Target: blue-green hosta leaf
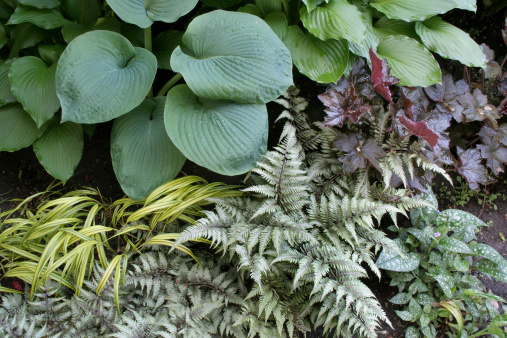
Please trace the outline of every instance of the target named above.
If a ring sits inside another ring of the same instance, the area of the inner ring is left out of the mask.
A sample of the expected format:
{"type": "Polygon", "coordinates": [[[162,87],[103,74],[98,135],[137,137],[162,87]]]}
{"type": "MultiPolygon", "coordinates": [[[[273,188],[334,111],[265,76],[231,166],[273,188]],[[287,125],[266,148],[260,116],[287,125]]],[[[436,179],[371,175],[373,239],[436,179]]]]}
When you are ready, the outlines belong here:
{"type": "Polygon", "coordinates": [[[486,58],[482,49],[468,34],[456,27],[444,21],[439,17],[433,17],[422,22],[416,22],[416,30],[422,41],[430,50],[437,53],[446,58],[455,59],[468,66],[486,68],[486,58]]]}
{"type": "Polygon", "coordinates": [[[430,190],[429,194],[424,194],[420,199],[423,201],[430,203],[433,207],[428,207],[413,209],[410,210],[410,217],[412,226],[417,227],[421,229],[432,224],[434,219],[437,215],[438,211],[438,202],[434,193],[430,190]]]}
{"type": "Polygon", "coordinates": [[[348,56],[348,45],[346,40],[335,40],[333,39],[324,41],[317,38],[308,32],[304,33],[298,26],[290,26],[288,35],[284,42],[289,49],[294,63],[300,72],[316,82],[323,83],[329,83],[338,81],[342,75],[347,66],[348,56]]]}
{"type": "Polygon", "coordinates": [[[10,68],[15,60],[16,59],[11,59],[4,61],[0,61],[0,106],[7,105],[5,104],[16,102],[17,100],[13,93],[12,94],[11,85],[8,76],[10,68]]]}
{"type": "Polygon", "coordinates": [[[366,28],[358,8],[344,0],[330,0],[329,3],[325,4],[309,13],[306,8],[301,8],[300,12],[300,16],[304,26],[314,35],[322,40],[333,39],[344,39],[361,44],[365,37],[365,32],[366,28]]]}
{"type": "Polygon", "coordinates": [[[400,292],[402,293],[399,293],[390,299],[389,302],[396,304],[408,304],[409,302],[412,298],[412,296],[405,292],[400,292]]]}
{"type": "Polygon", "coordinates": [[[159,68],[171,70],[170,62],[171,58],[171,55],[177,46],[181,44],[183,32],[174,30],[169,30],[159,34],[154,38],[153,43],[153,53],[157,58],[159,68]]]}
{"type": "Polygon", "coordinates": [[[456,8],[467,10],[471,11],[476,12],[477,8],[476,0],[454,0],[455,4],[456,4],[456,8]]]}
{"type": "Polygon", "coordinates": [[[32,6],[41,9],[47,8],[48,9],[54,8],[60,5],[60,1],[58,0],[18,0],[19,3],[23,5],[32,6]]]}
{"type": "Polygon", "coordinates": [[[116,14],[124,21],[137,25],[142,28],[148,28],[156,21],[162,21],[167,23],[171,23],[177,21],[182,16],[190,12],[197,4],[198,0],[121,0],[107,0],[107,2],[116,14]]]}
{"type": "Polygon", "coordinates": [[[0,26],[0,48],[1,48],[8,42],[9,38],[7,37],[5,29],[3,25],[1,23],[0,26]]]}
{"type": "Polygon", "coordinates": [[[60,102],[57,96],[55,86],[55,76],[57,64],[49,66],[42,59],[32,56],[27,56],[16,60],[11,66],[9,76],[13,93],[23,105],[24,110],[30,114],[39,128],[53,117],[54,113],[60,108],[60,102]]]}
{"type": "Polygon", "coordinates": [[[71,22],[66,19],[55,9],[40,9],[32,7],[27,6],[19,5],[6,24],[10,24],[31,23],[41,28],[46,29],[52,29],[59,28],[71,22]]]}
{"type": "Polygon", "coordinates": [[[280,40],[284,41],[288,33],[288,22],[287,18],[285,14],[281,12],[272,12],[268,14],[264,17],[264,21],[268,24],[273,31],[279,38],[280,40]]]}
{"type": "Polygon", "coordinates": [[[293,84],[292,75],[292,62],[289,51],[267,24],[259,18],[249,14],[218,10],[199,16],[190,23],[187,30],[183,36],[182,45],[176,48],[171,57],[171,67],[176,72],[180,72],[188,85],[196,95],[210,99],[219,100],[229,100],[246,103],[264,103],[274,100],[293,84]]]}
{"type": "Polygon", "coordinates": [[[26,147],[32,144],[43,132],[37,128],[37,126],[29,114],[23,110],[22,105],[18,103],[14,103],[0,107],[0,151],[7,151],[12,152],[26,147]]]}
{"type": "Polygon", "coordinates": [[[399,86],[419,86],[426,87],[441,82],[441,72],[438,64],[430,52],[425,47],[414,40],[403,36],[393,36],[381,40],[377,48],[377,54],[381,59],[386,58],[390,67],[392,75],[400,79],[399,86]]]}
{"type": "Polygon", "coordinates": [[[438,246],[442,252],[442,249],[453,252],[467,254],[472,254],[472,252],[470,248],[469,248],[467,244],[455,238],[449,237],[445,237],[447,238],[443,238],[439,241],[438,246]]]}
{"type": "Polygon", "coordinates": [[[504,259],[495,249],[488,245],[480,243],[472,243],[474,244],[470,244],[470,248],[473,253],[478,256],[483,257],[497,264],[502,264],[506,263],[504,259]]]}
{"type": "Polygon", "coordinates": [[[165,125],[167,133],[173,142],[188,159],[215,172],[227,175],[236,175],[244,173],[251,169],[256,162],[260,160],[266,151],[267,144],[268,122],[266,106],[262,104],[246,104],[224,101],[216,101],[197,97],[187,85],[179,85],[170,90],[167,96],[165,111],[165,125]]]}
{"type": "Polygon", "coordinates": [[[38,47],[40,56],[48,65],[52,65],[58,62],[58,61],[66,46],[60,44],[52,45],[44,44],[40,44],[38,47]]]}
{"type": "Polygon", "coordinates": [[[9,56],[9,58],[15,57],[19,55],[19,51],[22,49],[34,46],[38,43],[48,35],[47,31],[29,23],[23,23],[15,26],[12,30],[10,34],[11,39],[13,42],[9,56]]]}
{"type": "Polygon", "coordinates": [[[497,264],[491,261],[487,260],[483,260],[479,261],[476,267],[478,270],[489,275],[494,278],[505,283],[507,283],[507,263],[497,264]]]}
{"type": "Polygon", "coordinates": [[[454,0],[423,0],[425,1],[417,0],[371,0],[369,4],[379,11],[385,14],[390,18],[395,19],[400,19],[406,21],[421,21],[437,14],[442,14],[452,9],[457,7],[454,0]]]}
{"type": "Polygon", "coordinates": [[[449,226],[453,230],[457,230],[461,228],[466,225],[470,225],[476,227],[486,226],[486,224],[478,218],[472,214],[468,212],[462,210],[454,209],[448,209],[438,214],[435,220],[435,226],[449,226]]]}
{"type": "Polygon", "coordinates": [[[144,101],[130,112],[116,119],[111,134],[111,154],[113,166],[116,176],[124,192],[133,200],[139,200],[145,198],[157,187],[174,179],[182,167],[186,159],[170,140],[164,126],[164,119],[165,97],[157,97],[153,99],[144,101]]]}
{"type": "Polygon", "coordinates": [[[149,91],[155,76],[157,65],[156,58],[150,51],[137,47],[133,47],[129,41],[119,34],[107,31],[92,31],[79,36],[69,44],[59,60],[56,75],[56,89],[62,105],[62,121],[70,121],[80,123],[96,123],[108,121],[124,114],[136,107],[142,102],[149,91]]]}
{"type": "Polygon", "coordinates": [[[69,43],[78,36],[90,31],[105,30],[120,33],[121,29],[121,24],[116,18],[112,17],[106,18],[99,18],[96,22],[96,24],[89,28],[82,25],[74,22],[64,26],[62,29],[62,35],[65,41],[65,42],[69,43]]]}
{"type": "Polygon", "coordinates": [[[376,262],[377,267],[381,269],[392,271],[401,272],[407,272],[411,271],[415,269],[419,266],[420,258],[420,254],[416,253],[406,253],[404,258],[388,249],[384,248],[380,254],[376,262]]]}
{"type": "Polygon", "coordinates": [[[97,0],[63,0],[65,11],[66,16],[73,21],[87,28],[91,27],[95,24],[101,13],[100,6],[101,1],[97,0]]]}
{"type": "Polygon", "coordinates": [[[33,148],[35,153],[40,162],[49,174],[65,183],[73,174],[75,169],[79,163],[82,154],[84,141],[83,140],[83,131],[81,125],[70,122],[60,124],[54,120],[48,127],[43,136],[33,143],[33,148]]]}

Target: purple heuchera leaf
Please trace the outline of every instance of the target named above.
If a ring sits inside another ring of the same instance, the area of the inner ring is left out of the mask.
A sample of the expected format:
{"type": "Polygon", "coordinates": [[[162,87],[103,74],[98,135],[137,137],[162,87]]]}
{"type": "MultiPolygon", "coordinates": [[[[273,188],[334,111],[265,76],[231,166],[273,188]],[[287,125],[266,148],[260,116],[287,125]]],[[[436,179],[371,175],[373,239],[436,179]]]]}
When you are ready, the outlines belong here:
{"type": "Polygon", "coordinates": [[[496,120],[500,118],[498,111],[493,105],[488,104],[487,96],[483,94],[479,89],[475,89],[472,93],[468,92],[458,98],[459,103],[464,107],[463,115],[464,115],[467,121],[482,121],[486,119],[494,126],[497,127],[497,123],[496,120]]]}
{"type": "Polygon", "coordinates": [[[361,96],[357,95],[354,86],[350,83],[343,92],[334,88],[318,96],[322,103],[326,106],[325,111],[327,114],[324,121],[324,125],[329,126],[337,126],[342,127],[344,122],[348,117],[353,123],[357,123],[366,114],[371,114],[372,106],[361,96]]]}
{"type": "Polygon", "coordinates": [[[430,102],[424,91],[421,87],[414,88],[402,87],[401,90],[401,95],[403,99],[403,105],[407,114],[408,114],[411,119],[415,119],[416,117],[424,115],[429,109],[430,102]]]}
{"type": "Polygon", "coordinates": [[[443,113],[448,113],[452,115],[457,122],[462,122],[463,108],[457,100],[459,96],[464,94],[469,91],[469,86],[466,82],[462,80],[455,82],[450,74],[446,74],[442,76],[442,84],[437,84],[423,89],[431,100],[435,101],[437,110],[443,113]]]}
{"type": "Polygon", "coordinates": [[[482,140],[482,144],[476,146],[481,152],[482,158],[487,160],[486,165],[493,170],[494,173],[498,175],[504,171],[504,165],[507,161],[507,148],[503,146],[500,142],[500,138],[505,137],[500,132],[491,128],[487,126],[483,126],[479,134],[482,140]]]}
{"type": "Polygon", "coordinates": [[[479,188],[479,183],[484,185],[492,182],[491,178],[488,174],[487,169],[481,163],[482,158],[479,149],[469,149],[464,151],[459,147],[457,147],[459,162],[457,169],[458,173],[464,176],[468,184],[472,190],[479,188]]]}
{"type": "Polygon", "coordinates": [[[380,171],[379,163],[379,159],[386,155],[382,149],[374,140],[370,139],[365,141],[361,135],[357,133],[350,134],[342,134],[335,140],[334,144],[337,149],[346,153],[338,159],[344,164],[343,168],[345,175],[353,172],[359,168],[365,168],[368,162],[380,171]]]}
{"type": "Polygon", "coordinates": [[[381,60],[372,49],[371,46],[369,52],[371,62],[372,74],[372,79],[374,86],[374,90],[384,97],[385,99],[394,104],[389,86],[397,83],[401,80],[393,76],[390,76],[390,69],[386,59],[381,60]]]}
{"type": "Polygon", "coordinates": [[[427,141],[429,145],[433,148],[437,145],[439,138],[438,134],[437,134],[431,130],[426,122],[416,122],[412,120],[408,119],[404,116],[401,116],[399,120],[401,124],[407,128],[410,132],[422,138],[427,141]]]}

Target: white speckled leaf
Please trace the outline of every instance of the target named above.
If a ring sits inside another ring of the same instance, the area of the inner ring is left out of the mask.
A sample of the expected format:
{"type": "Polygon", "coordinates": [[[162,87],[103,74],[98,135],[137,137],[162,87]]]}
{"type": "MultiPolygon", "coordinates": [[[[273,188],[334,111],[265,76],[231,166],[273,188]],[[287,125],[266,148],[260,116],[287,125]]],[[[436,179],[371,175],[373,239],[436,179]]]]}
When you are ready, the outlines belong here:
{"type": "Polygon", "coordinates": [[[113,167],[117,178],[124,192],[133,200],[139,200],[147,197],[157,187],[174,179],[181,169],[186,159],[170,140],[164,126],[164,119],[165,97],[157,97],[153,99],[144,101],[130,112],[116,119],[111,134],[111,154],[113,167]]]}
{"type": "Polygon", "coordinates": [[[268,118],[265,104],[243,104],[235,102],[211,100],[197,97],[187,85],[180,85],[171,89],[167,96],[165,111],[165,125],[167,133],[173,142],[188,159],[215,172],[226,175],[238,175],[246,172],[254,166],[255,162],[259,161],[266,152],[268,128],[268,118]]]}
{"type": "Polygon", "coordinates": [[[469,270],[469,264],[466,260],[460,259],[462,258],[458,255],[456,255],[453,266],[454,266],[455,269],[462,272],[468,272],[469,270]]]}
{"type": "Polygon", "coordinates": [[[422,45],[415,40],[404,36],[399,35],[381,39],[377,47],[377,54],[382,59],[386,58],[391,70],[392,75],[400,79],[399,86],[419,86],[426,87],[441,82],[441,69],[431,53],[422,45]]]}
{"type": "Polygon", "coordinates": [[[441,250],[443,249],[449,251],[458,253],[471,254],[472,252],[470,248],[469,248],[467,244],[455,238],[449,237],[445,237],[447,238],[443,238],[439,241],[438,246],[441,250]]]}
{"type": "Polygon", "coordinates": [[[275,99],[285,91],[293,83],[292,76],[292,62],[289,51],[267,24],[261,19],[250,14],[218,10],[199,16],[190,23],[187,30],[183,36],[182,45],[176,48],[171,57],[171,68],[176,72],[180,72],[191,89],[198,96],[216,100],[229,100],[246,103],[266,103],[275,99]]]}
{"type": "Polygon", "coordinates": [[[405,338],[420,338],[420,336],[416,328],[412,326],[411,326],[407,328],[405,332],[405,338]]]}
{"type": "Polygon", "coordinates": [[[499,264],[494,263],[488,260],[481,260],[477,265],[477,269],[482,272],[487,274],[496,279],[502,282],[507,283],[507,263],[499,264]]]}
{"type": "Polygon", "coordinates": [[[421,37],[422,41],[430,50],[439,54],[445,58],[454,59],[470,67],[486,67],[486,58],[481,48],[468,34],[456,27],[444,21],[439,17],[433,17],[425,21],[416,23],[416,32],[421,37]]]}
{"type": "Polygon", "coordinates": [[[335,40],[333,39],[324,41],[317,38],[308,32],[304,33],[298,26],[291,26],[284,42],[289,49],[294,63],[300,72],[316,82],[325,83],[337,82],[339,80],[347,66],[348,58],[348,45],[346,40],[335,40]]]}
{"type": "Polygon", "coordinates": [[[477,227],[486,226],[486,224],[478,218],[470,213],[462,210],[454,209],[447,209],[438,214],[435,220],[435,226],[448,226],[455,230],[459,229],[466,225],[477,227]]]}
{"type": "Polygon", "coordinates": [[[84,142],[83,137],[83,131],[81,125],[70,122],[60,124],[56,121],[50,124],[42,137],[33,143],[33,148],[35,153],[40,162],[49,174],[58,179],[62,180],[64,184],[73,174],[80,161],[83,149],[84,142]]]}
{"type": "Polygon", "coordinates": [[[410,210],[410,217],[412,226],[422,228],[426,226],[431,225],[438,212],[438,202],[433,192],[430,189],[430,193],[424,194],[420,199],[431,204],[434,208],[427,207],[425,208],[419,208],[410,210]]]}
{"type": "Polygon", "coordinates": [[[392,271],[401,272],[407,272],[411,271],[415,269],[419,266],[420,258],[420,254],[416,253],[406,253],[405,258],[395,253],[388,249],[383,249],[378,258],[376,262],[377,267],[381,269],[392,271]]]}
{"type": "Polygon", "coordinates": [[[142,28],[150,27],[155,21],[162,21],[168,23],[176,22],[180,17],[190,12],[197,4],[198,0],[121,0],[107,0],[107,2],[113,10],[122,20],[136,25],[142,28]]]}
{"type": "Polygon", "coordinates": [[[13,103],[11,104],[0,107],[0,151],[7,151],[12,152],[26,147],[30,145],[41,135],[43,130],[39,130],[37,126],[29,114],[23,110],[21,104],[17,103],[13,103]]]}
{"type": "Polygon", "coordinates": [[[301,20],[305,28],[317,37],[323,40],[332,39],[346,39],[361,44],[365,37],[365,32],[366,28],[358,8],[345,0],[330,0],[329,2],[308,13],[307,7],[300,8],[300,14],[301,20]]]}
{"type": "Polygon", "coordinates": [[[422,308],[419,304],[415,299],[411,299],[409,303],[409,307],[408,308],[410,313],[412,314],[413,318],[414,321],[418,319],[422,313],[422,308]]]}
{"type": "Polygon", "coordinates": [[[447,275],[438,275],[433,277],[438,283],[444,293],[448,298],[452,298],[452,289],[454,285],[453,278],[449,273],[449,275],[445,274],[447,275]]]}
{"type": "Polygon", "coordinates": [[[79,36],[70,43],[60,58],[56,73],[56,90],[62,106],[62,121],[71,121],[79,123],[96,123],[108,121],[124,114],[136,107],[142,102],[149,91],[155,76],[157,65],[156,57],[150,52],[143,48],[135,47],[125,38],[117,33],[106,31],[92,31],[79,36]]]}
{"type": "Polygon", "coordinates": [[[389,302],[396,304],[408,304],[409,302],[412,298],[412,296],[405,292],[400,292],[402,293],[399,293],[390,299],[389,302]]]}
{"type": "Polygon", "coordinates": [[[13,93],[23,105],[25,111],[31,115],[39,128],[53,117],[54,113],[60,108],[60,102],[56,94],[55,83],[56,63],[50,66],[40,58],[32,56],[28,56],[16,60],[10,68],[9,79],[11,83],[13,93]]]}
{"type": "Polygon", "coordinates": [[[507,262],[505,260],[495,249],[488,245],[480,243],[475,243],[470,245],[470,248],[473,253],[478,256],[483,257],[497,264],[503,264],[507,262]]]}
{"type": "Polygon", "coordinates": [[[457,7],[454,0],[423,0],[425,1],[417,0],[371,0],[370,5],[379,11],[385,14],[390,18],[395,19],[400,19],[406,21],[420,21],[435,15],[444,13],[452,9],[457,7]]]}
{"type": "Polygon", "coordinates": [[[395,311],[400,318],[405,321],[413,321],[413,315],[408,311],[399,311],[397,310],[395,311]]]}

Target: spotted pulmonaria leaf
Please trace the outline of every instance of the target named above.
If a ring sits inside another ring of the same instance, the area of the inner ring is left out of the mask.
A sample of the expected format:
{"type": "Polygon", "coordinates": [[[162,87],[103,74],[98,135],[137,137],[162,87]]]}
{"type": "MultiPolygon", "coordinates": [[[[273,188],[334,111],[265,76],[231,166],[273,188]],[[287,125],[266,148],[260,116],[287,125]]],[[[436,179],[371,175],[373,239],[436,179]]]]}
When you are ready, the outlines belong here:
{"type": "Polygon", "coordinates": [[[380,59],[370,47],[369,53],[371,62],[372,72],[372,80],[374,85],[374,89],[388,101],[394,104],[389,86],[397,83],[401,80],[393,76],[390,76],[390,69],[386,59],[380,59]]]}
{"type": "Polygon", "coordinates": [[[415,269],[419,266],[420,259],[420,255],[417,253],[406,253],[404,257],[386,248],[380,253],[380,254],[375,264],[381,269],[392,271],[401,272],[407,272],[411,271],[415,269]]]}
{"type": "Polygon", "coordinates": [[[470,248],[475,255],[485,258],[496,264],[506,264],[505,260],[495,249],[488,245],[480,243],[475,243],[470,245],[470,248]]]}
{"type": "Polygon", "coordinates": [[[453,281],[453,277],[448,274],[441,274],[443,275],[438,275],[433,277],[438,283],[440,286],[446,297],[451,298],[452,296],[452,289],[454,285],[453,281]]]}
{"type": "Polygon", "coordinates": [[[487,274],[496,279],[505,283],[507,283],[507,263],[497,264],[487,260],[481,260],[477,265],[477,269],[482,272],[487,274]]]}
{"type": "Polygon", "coordinates": [[[429,207],[419,208],[410,210],[410,216],[411,222],[414,227],[422,228],[431,224],[432,224],[433,220],[437,215],[438,211],[438,202],[434,194],[430,189],[429,193],[425,194],[424,193],[420,200],[430,203],[434,208],[429,207]]]}
{"type": "Polygon", "coordinates": [[[492,180],[488,174],[487,170],[481,163],[482,158],[478,149],[469,149],[465,151],[458,147],[458,151],[459,163],[457,169],[460,174],[464,176],[468,184],[472,190],[478,189],[480,184],[489,184],[492,180]]]}
{"type": "Polygon", "coordinates": [[[483,94],[479,89],[475,89],[472,93],[468,92],[458,98],[458,102],[464,107],[463,113],[466,121],[482,121],[486,119],[494,126],[497,127],[497,122],[496,120],[500,118],[497,108],[490,104],[488,102],[487,96],[483,94]]]}
{"type": "Polygon", "coordinates": [[[416,122],[406,118],[405,116],[401,116],[399,120],[401,124],[407,128],[410,132],[422,138],[428,142],[433,149],[438,143],[439,136],[429,128],[427,122],[416,122]]]}
{"type": "Polygon", "coordinates": [[[340,91],[334,88],[318,96],[326,107],[325,111],[327,115],[324,122],[325,126],[337,126],[342,127],[347,117],[351,122],[356,123],[366,114],[370,114],[372,109],[371,104],[362,97],[357,94],[353,85],[349,85],[344,91],[340,91]]]}
{"type": "Polygon", "coordinates": [[[380,171],[379,159],[385,156],[386,154],[378,144],[374,140],[370,139],[366,141],[357,133],[352,134],[341,134],[336,140],[334,144],[337,149],[346,153],[338,159],[344,164],[344,173],[348,174],[353,172],[359,168],[365,168],[368,162],[380,171]]]}
{"type": "Polygon", "coordinates": [[[445,237],[447,238],[443,238],[439,241],[438,246],[441,250],[442,252],[442,249],[456,253],[471,254],[472,252],[466,243],[463,242],[457,239],[450,237],[445,237]]]}
{"type": "Polygon", "coordinates": [[[409,302],[412,298],[412,296],[405,292],[400,292],[402,293],[399,293],[390,299],[389,302],[400,305],[409,303],[409,302]]]}

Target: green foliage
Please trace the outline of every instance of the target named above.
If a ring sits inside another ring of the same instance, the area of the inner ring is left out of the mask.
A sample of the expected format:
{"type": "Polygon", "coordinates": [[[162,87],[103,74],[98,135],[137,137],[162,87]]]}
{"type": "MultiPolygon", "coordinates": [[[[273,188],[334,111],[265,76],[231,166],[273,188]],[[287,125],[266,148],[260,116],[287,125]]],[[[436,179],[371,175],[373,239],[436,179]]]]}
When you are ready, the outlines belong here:
{"type": "Polygon", "coordinates": [[[377,265],[382,269],[388,270],[388,275],[392,278],[391,285],[398,287],[399,293],[390,300],[394,304],[405,305],[402,311],[396,311],[400,319],[418,324],[407,328],[406,335],[415,336],[436,337],[436,328],[443,324],[447,325],[456,337],[475,337],[488,333],[495,333],[504,320],[493,303],[505,302],[502,298],[490,293],[486,293],[483,284],[472,272],[477,271],[504,282],[507,282],[507,263],[499,253],[488,245],[475,242],[475,234],[485,224],[479,219],[471,214],[461,210],[449,209],[438,213],[435,196],[431,193],[422,198],[432,202],[432,207],[411,210],[412,227],[404,228],[389,227],[398,234],[397,242],[405,253],[400,255],[384,249],[377,260],[377,265]],[[481,329],[490,322],[486,329],[481,329]]]}

